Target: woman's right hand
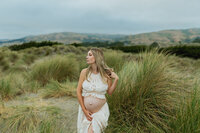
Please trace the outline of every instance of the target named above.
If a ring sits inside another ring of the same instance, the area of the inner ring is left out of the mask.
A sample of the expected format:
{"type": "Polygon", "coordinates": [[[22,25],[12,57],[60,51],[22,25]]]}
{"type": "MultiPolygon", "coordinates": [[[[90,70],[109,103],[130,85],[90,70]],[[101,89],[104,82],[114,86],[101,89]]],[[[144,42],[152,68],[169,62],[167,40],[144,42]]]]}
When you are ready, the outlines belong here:
{"type": "Polygon", "coordinates": [[[87,119],[87,120],[92,121],[92,116],[91,118],[92,112],[88,111],[89,110],[85,110],[84,113],[87,119]]]}

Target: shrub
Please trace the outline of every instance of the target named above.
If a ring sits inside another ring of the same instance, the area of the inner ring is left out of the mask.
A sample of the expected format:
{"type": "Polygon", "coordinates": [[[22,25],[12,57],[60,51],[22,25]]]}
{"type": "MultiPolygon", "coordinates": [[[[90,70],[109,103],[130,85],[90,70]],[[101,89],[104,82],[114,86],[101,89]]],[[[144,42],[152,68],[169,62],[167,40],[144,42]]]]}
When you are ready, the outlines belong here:
{"type": "Polygon", "coordinates": [[[79,68],[78,62],[76,60],[73,54],[71,54],[67,56],[60,56],[58,55],[49,57],[41,60],[37,62],[34,63],[32,67],[30,73],[30,79],[36,80],[43,85],[45,85],[51,78],[60,82],[66,80],[66,78],[69,78],[71,80],[77,79],[78,78],[79,68]]]}
{"type": "MultiPolygon", "coordinates": [[[[112,96],[108,98],[109,107],[112,115],[110,119],[113,126],[114,126],[112,132],[126,132],[130,131],[135,132],[170,132],[170,127],[167,123],[168,119],[173,116],[174,110],[176,110],[179,103],[180,96],[184,96],[184,92],[186,92],[185,84],[181,84],[180,77],[176,75],[173,71],[170,61],[168,60],[168,56],[163,53],[158,53],[156,49],[155,49],[150,52],[145,51],[144,53],[139,53],[140,60],[137,62],[127,62],[119,73],[119,82],[117,87],[115,91],[112,96]]],[[[107,130],[112,130],[108,128],[107,130]]]]}
{"type": "Polygon", "coordinates": [[[4,77],[0,79],[0,95],[4,101],[5,100],[12,99],[14,96],[22,94],[24,90],[25,83],[23,77],[19,75],[15,74],[10,74],[8,75],[7,75],[4,77]]]}
{"type": "Polygon", "coordinates": [[[48,41],[44,41],[40,42],[30,41],[31,42],[26,42],[22,44],[20,44],[12,45],[8,47],[9,49],[17,51],[20,50],[33,47],[42,47],[47,46],[60,45],[64,45],[61,43],[48,41]]]}
{"type": "Polygon", "coordinates": [[[24,54],[22,58],[23,61],[28,65],[32,64],[37,58],[36,55],[30,54],[24,54]]]}

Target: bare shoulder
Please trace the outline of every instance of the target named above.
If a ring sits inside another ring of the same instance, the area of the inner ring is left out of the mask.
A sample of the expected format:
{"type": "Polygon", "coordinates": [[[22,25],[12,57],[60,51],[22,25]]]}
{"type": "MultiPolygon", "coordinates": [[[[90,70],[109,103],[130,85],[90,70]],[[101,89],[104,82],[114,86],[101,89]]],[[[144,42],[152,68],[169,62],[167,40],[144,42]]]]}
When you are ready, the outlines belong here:
{"type": "Polygon", "coordinates": [[[87,69],[88,68],[85,68],[81,70],[81,73],[86,73],[87,69]]]}
{"type": "Polygon", "coordinates": [[[83,78],[86,74],[87,68],[85,68],[81,70],[80,77],[82,77],[83,78]]]}
{"type": "Polygon", "coordinates": [[[77,92],[81,93],[82,87],[82,83],[83,83],[85,79],[86,71],[88,69],[82,69],[80,73],[80,75],[78,83],[77,92]]]}

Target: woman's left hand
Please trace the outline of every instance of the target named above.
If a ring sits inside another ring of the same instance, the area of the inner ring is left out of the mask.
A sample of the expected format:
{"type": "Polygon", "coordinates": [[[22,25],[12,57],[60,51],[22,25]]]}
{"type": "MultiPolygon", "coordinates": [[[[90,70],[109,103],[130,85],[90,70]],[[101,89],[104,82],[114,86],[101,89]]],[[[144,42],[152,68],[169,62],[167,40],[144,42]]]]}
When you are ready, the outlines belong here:
{"type": "Polygon", "coordinates": [[[111,72],[111,73],[110,77],[115,79],[119,79],[118,75],[114,72],[111,72]]]}

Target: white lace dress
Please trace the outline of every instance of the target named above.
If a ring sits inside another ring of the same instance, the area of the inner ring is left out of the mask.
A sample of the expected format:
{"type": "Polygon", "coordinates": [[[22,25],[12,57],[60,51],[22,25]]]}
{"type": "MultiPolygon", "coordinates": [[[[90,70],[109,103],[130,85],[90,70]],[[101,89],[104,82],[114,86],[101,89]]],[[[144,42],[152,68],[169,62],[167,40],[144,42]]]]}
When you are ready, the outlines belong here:
{"type": "MultiPolygon", "coordinates": [[[[93,119],[92,120],[92,121],[87,120],[87,119],[79,103],[77,126],[77,132],[80,133],[88,133],[88,129],[91,123],[94,133],[103,133],[108,124],[108,120],[110,113],[107,101],[98,112],[94,113],[91,115],[93,119]]],[[[96,74],[91,73],[91,76],[88,78],[90,82],[89,82],[86,80],[85,79],[82,85],[83,90],[82,91],[82,96],[89,96],[89,95],[102,99],[106,99],[105,95],[107,91],[108,87],[108,85],[103,83],[102,80],[100,73],[96,74]]]]}

